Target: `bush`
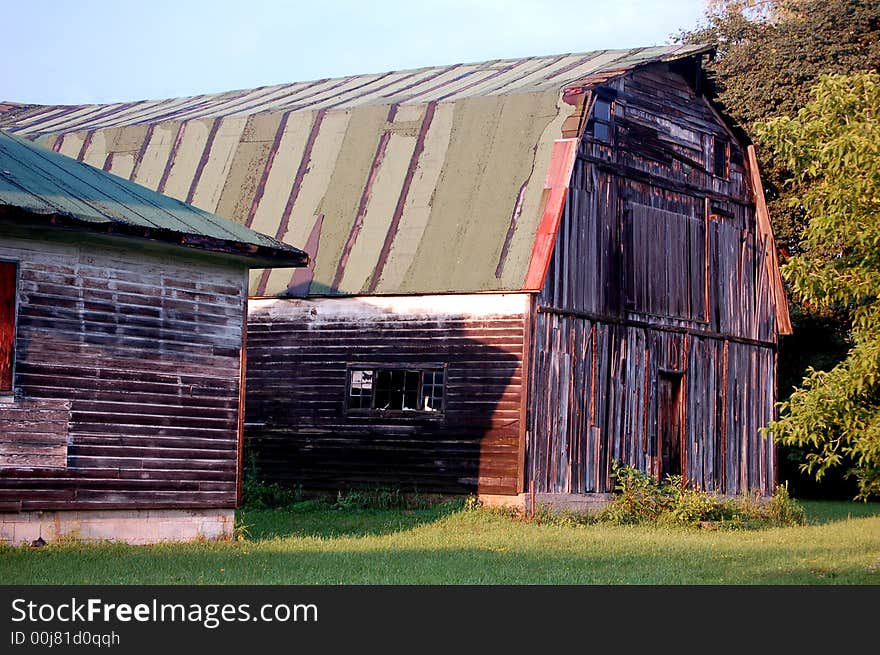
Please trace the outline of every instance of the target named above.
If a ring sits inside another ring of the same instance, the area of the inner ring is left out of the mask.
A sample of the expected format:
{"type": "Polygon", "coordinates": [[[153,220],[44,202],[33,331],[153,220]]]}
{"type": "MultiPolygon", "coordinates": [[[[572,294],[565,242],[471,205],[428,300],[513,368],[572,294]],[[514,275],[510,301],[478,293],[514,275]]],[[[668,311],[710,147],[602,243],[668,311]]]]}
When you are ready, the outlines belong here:
{"type": "Polygon", "coordinates": [[[680,476],[668,476],[663,483],[637,469],[614,462],[612,466],[612,474],[615,480],[614,500],[596,515],[595,521],[623,525],[651,523],[661,525],[695,527],[700,526],[726,528],[760,527],[802,525],[806,520],[805,510],[789,496],[787,486],[779,486],[767,502],[761,501],[755,494],[725,499],[717,495],[686,488],[680,476]]]}
{"type": "Polygon", "coordinates": [[[773,496],[767,504],[765,508],[769,519],[776,525],[792,526],[803,525],[807,522],[806,512],[804,508],[789,496],[787,483],[784,485],[778,485],[773,496]]]}

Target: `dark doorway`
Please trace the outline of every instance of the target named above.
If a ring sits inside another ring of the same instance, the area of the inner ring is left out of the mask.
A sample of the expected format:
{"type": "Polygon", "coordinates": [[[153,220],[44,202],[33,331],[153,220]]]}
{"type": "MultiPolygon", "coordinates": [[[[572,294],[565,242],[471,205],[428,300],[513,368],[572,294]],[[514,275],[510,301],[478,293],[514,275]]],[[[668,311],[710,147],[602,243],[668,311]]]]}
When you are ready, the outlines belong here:
{"type": "Polygon", "coordinates": [[[682,446],[683,426],[680,398],[682,375],[678,374],[661,373],[658,382],[658,447],[660,459],[659,476],[662,481],[669,475],[683,475],[682,458],[683,450],[682,446]]]}

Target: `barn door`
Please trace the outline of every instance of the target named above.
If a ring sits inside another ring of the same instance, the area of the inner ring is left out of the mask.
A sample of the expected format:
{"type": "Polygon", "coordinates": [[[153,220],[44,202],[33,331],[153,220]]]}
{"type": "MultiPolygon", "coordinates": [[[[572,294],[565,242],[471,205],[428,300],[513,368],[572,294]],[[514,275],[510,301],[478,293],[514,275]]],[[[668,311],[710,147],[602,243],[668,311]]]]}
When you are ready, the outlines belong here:
{"type": "Polygon", "coordinates": [[[662,481],[668,475],[683,475],[682,459],[683,451],[683,425],[680,400],[682,376],[674,374],[661,374],[658,379],[658,447],[660,463],[659,470],[659,476],[662,481]]]}

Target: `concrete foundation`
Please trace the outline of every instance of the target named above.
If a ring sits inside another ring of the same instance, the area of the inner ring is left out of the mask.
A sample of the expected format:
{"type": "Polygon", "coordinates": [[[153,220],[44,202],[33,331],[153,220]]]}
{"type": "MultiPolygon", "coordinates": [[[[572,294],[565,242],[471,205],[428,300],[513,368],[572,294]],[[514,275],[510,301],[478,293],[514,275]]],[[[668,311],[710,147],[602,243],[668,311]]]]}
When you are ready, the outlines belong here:
{"type": "Polygon", "coordinates": [[[148,544],[166,541],[191,541],[197,539],[223,539],[232,538],[234,525],[234,509],[211,509],[207,510],[115,510],[22,512],[18,513],[0,513],[0,543],[15,545],[29,544],[41,537],[47,543],[62,540],[75,540],[91,542],[105,540],[133,544],[148,544]]]}
{"type": "MultiPolygon", "coordinates": [[[[565,494],[535,493],[534,505],[536,510],[542,508],[557,512],[563,511],[590,514],[596,513],[610,503],[613,499],[613,494],[565,494]]],[[[516,495],[498,495],[480,494],[479,499],[486,507],[505,507],[524,511],[528,511],[531,505],[530,493],[523,493],[516,495]]]]}

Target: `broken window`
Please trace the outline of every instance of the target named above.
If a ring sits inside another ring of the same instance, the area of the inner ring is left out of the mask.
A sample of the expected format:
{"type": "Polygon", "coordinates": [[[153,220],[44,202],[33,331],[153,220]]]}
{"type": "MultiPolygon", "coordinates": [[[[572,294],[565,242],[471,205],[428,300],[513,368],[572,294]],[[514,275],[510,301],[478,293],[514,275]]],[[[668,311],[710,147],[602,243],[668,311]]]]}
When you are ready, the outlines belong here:
{"type": "Polygon", "coordinates": [[[349,410],[366,410],[412,412],[442,412],[444,408],[445,386],[445,369],[441,366],[434,368],[386,367],[356,368],[349,369],[348,399],[347,406],[349,410]]]}
{"type": "Polygon", "coordinates": [[[717,136],[713,136],[712,141],[712,167],[710,172],[715,176],[726,179],[729,177],[729,140],[717,136]]]}
{"type": "Polygon", "coordinates": [[[591,122],[591,132],[595,140],[610,144],[612,140],[612,103],[610,99],[598,97],[594,104],[591,122]]]}
{"type": "Polygon", "coordinates": [[[16,310],[17,280],[17,268],[15,263],[7,262],[0,262],[0,392],[10,392],[13,388],[13,374],[16,310]]]}
{"type": "Polygon", "coordinates": [[[350,374],[349,399],[348,405],[350,409],[369,409],[372,405],[372,392],[374,375],[373,371],[361,370],[352,370],[350,374]]]}

